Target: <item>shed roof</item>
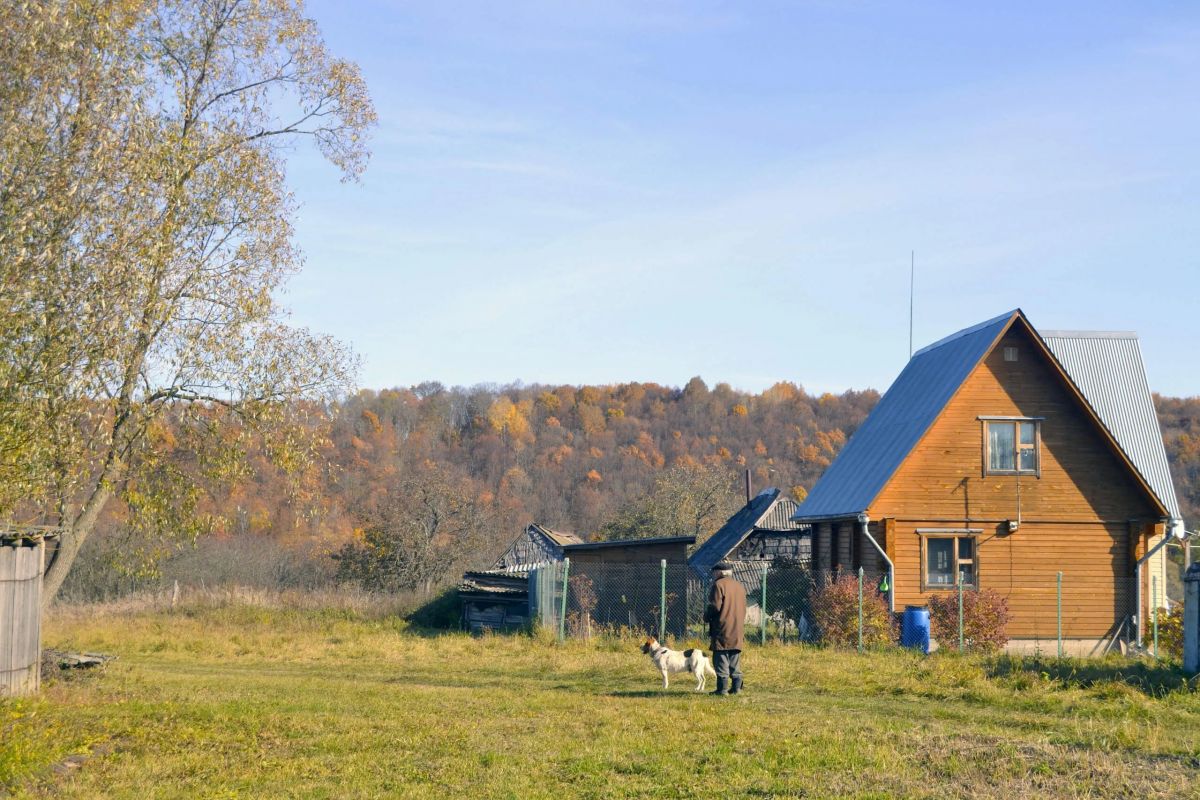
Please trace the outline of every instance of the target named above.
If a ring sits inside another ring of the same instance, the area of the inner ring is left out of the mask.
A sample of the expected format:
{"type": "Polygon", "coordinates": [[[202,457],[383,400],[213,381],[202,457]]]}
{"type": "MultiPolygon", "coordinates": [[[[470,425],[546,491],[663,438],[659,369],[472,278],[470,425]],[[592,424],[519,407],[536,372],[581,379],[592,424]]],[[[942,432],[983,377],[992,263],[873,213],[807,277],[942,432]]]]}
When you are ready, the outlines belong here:
{"type": "Polygon", "coordinates": [[[724,525],[698,548],[688,560],[689,566],[699,574],[707,574],[713,565],[722,560],[756,530],[785,531],[802,529],[806,526],[791,519],[798,505],[789,498],[782,497],[780,488],[770,487],[761,492],[732,516],[724,525]]]}
{"type": "Polygon", "coordinates": [[[19,528],[0,528],[0,544],[18,544],[26,542],[34,543],[46,539],[58,538],[62,532],[60,528],[45,526],[27,526],[19,528]]]}
{"type": "Polygon", "coordinates": [[[1022,313],[1017,309],[951,335],[916,352],[895,381],[822,476],[796,512],[795,520],[822,519],[854,515],[866,509],[938,416],[947,403],[1014,318],[1022,313]]]}
{"type": "Polygon", "coordinates": [[[553,530],[537,523],[531,523],[530,527],[534,529],[555,544],[562,547],[579,544],[583,543],[583,539],[573,533],[553,530]]]}
{"type": "Polygon", "coordinates": [[[1179,520],[1181,514],[1170,472],[1160,425],[1150,390],[1136,332],[1045,331],[1040,334],[1048,347],[1071,378],[1101,421],[1172,517],[1179,520]]]}
{"type": "Polygon", "coordinates": [[[814,487],[793,518],[801,521],[852,516],[866,510],[959,388],[1013,322],[1019,318],[1046,347],[1046,351],[1155,498],[1174,518],[1180,515],[1170,476],[1160,428],[1154,409],[1136,336],[1128,333],[1080,332],[1036,332],[1019,308],[958,332],[916,352],[894,383],[814,487]]]}
{"type": "Polygon", "coordinates": [[[458,586],[459,595],[474,595],[524,597],[528,595],[528,579],[527,575],[494,570],[466,571],[458,586]]]}
{"type": "Polygon", "coordinates": [[[691,545],[695,542],[695,536],[677,536],[675,537],[643,538],[635,539],[613,540],[572,544],[563,547],[564,552],[570,552],[621,547],[642,547],[658,545],[675,544],[691,545]]]}

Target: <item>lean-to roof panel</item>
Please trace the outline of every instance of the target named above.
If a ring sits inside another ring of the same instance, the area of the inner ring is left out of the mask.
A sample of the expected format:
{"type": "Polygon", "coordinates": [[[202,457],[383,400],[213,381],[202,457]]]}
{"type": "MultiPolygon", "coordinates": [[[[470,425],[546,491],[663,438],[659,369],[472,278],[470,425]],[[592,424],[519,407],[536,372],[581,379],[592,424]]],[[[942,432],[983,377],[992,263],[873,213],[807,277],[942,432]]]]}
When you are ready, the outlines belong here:
{"type": "Polygon", "coordinates": [[[1050,350],[1145,481],[1174,518],[1181,516],[1171,477],[1160,426],[1147,379],[1138,339],[1135,333],[1119,332],[1048,331],[1039,333],[1050,350]]]}

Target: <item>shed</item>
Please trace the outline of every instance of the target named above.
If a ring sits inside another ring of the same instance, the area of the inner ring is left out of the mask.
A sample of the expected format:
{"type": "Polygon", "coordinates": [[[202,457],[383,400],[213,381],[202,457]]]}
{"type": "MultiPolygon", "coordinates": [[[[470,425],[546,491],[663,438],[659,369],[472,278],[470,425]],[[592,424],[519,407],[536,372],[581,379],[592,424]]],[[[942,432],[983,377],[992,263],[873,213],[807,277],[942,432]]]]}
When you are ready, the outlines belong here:
{"type": "Polygon", "coordinates": [[[687,562],[687,548],[695,542],[695,536],[678,536],[641,539],[614,540],[573,544],[562,547],[564,555],[570,558],[573,568],[586,564],[660,565],[663,559],[669,564],[682,564],[687,562]]]}
{"type": "Polygon", "coordinates": [[[564,556],[563,551],[565,547],[583,544],[583,540],[573,533],[553,530],[539,523],[531,522],[497,559],[493,566],[494,570],[511,571],[526,571],[540,564],[562,560],[564,556]]]}
{"type": "MultiPolygon", "coordinates": [[[[799,506],[795,501],[782,495],[780,488],[768,487],[753,498],[697,549],[687,561],[692,571],[699,578],[706,579],[714,565],[723,560],[741,563],[768,562],[785,559],[802,564],[811,561],[811,526],[791,519],[799,506]]],[[[762,569],[754,569],[752,575],[738,575],[739,579],[751,586],[762,569]]]]}
{"type": "Polygon", "coordinates": [[[40,687],[40,663],[41,645],[40,628],[45,539],[54,535],[43,530],[2,530],[0,534],[0,696],[16,696],[36,693],[40,687]]]}
{"type": "Polygon", "coordinates": [[[458,594],[463,606],[463,620],[465,627],[475,634],[483,630],[510,630],[519,629],[527,625],[530,619],[529,580],[526,572],[484,571],[469,571],[465,573],[458,587],[458,594]]]}
{"type": "Polygon", "coordinates": [[[554,530],[537,522],[531,522],[508,546],[489,570],[465,572],[458,586],[458,595],[462,604],[462,619],[466,627],[476,633],[482,630],[509,630],[523,627],[530,619],[529,576],[537,567],[551,563],[560,563],[564,558],[564,548],[584,543],[582,539],[573,533],[554,530]]]}
{"type": "Polygon", "coordinates": [[[687,548],[695,542],[694,536],[681,536],[582,543],[563,547],[564,554],[569,560],[570,589],[568,608],[587,620],[585,627],[591,624],[645,631],[660,631],[662,593],[667,595],[666,632],[681,636],[686,625],[688,588],[687,548]]]}

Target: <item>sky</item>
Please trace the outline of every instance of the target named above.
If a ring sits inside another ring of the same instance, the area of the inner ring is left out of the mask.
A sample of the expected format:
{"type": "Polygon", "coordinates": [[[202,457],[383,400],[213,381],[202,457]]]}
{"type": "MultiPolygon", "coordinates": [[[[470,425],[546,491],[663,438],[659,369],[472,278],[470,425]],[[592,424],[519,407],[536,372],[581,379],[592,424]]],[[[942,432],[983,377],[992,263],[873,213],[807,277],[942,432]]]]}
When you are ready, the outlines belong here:
{"type": "Polygon", "coordinates": [[[346,340],[362,358],[360,385],[376,389],[436,380],[448,385],[649,381],[680,386],[693,376],[754,392],[786,379],[816,392],[888,387],[908,359],[910,258],[915,260],[914,348],[1019,306],[1038,329],[1137,330],[1153,390],[1174,396],[1200,393],[1200,3],[1079,3],[709,2],[340,2],[317,0],[307,5],[333,52],[360,65],[379,113],[371,163],[359,183],[340,183],[337,171],[305,148],[292,154],[288,176],[300,206],[295,235],[307,261],[282,298],[294,323],[346,340]]]}

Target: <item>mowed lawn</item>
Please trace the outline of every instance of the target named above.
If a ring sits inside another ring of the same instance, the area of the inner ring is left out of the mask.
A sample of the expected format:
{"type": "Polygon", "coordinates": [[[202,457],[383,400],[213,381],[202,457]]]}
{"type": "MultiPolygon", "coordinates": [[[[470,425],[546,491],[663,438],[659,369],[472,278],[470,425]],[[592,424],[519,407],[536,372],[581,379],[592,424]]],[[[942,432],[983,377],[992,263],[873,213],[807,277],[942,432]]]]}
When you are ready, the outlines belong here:
{"type": "Polygon", "coordinates": [[[530,636],[422,635],[396,619],[348,610],[298,610],[231,603],[171,611],[64,610],[48,619],[45,646],[108,653],[120,657],[96,674],[52,681],[37,700],[0,701],[0,793],[20,797],[413,797],[552,798],[833,797],[1200,797],[1200,698],[1173,669],[1129,662],[1029,661],[889,652],[865,654],[792,646],[753,647],[745,653],[746,693],[734,699],[695,695],[684,678],[664,692],[633,639],[561,644],[530,636]]]}

